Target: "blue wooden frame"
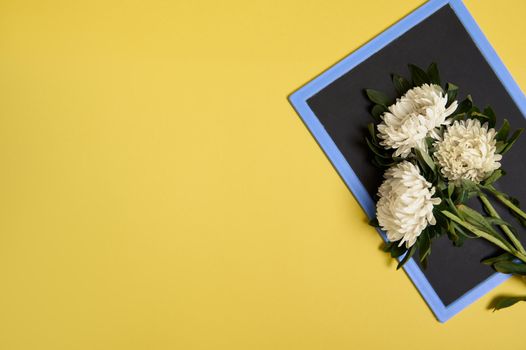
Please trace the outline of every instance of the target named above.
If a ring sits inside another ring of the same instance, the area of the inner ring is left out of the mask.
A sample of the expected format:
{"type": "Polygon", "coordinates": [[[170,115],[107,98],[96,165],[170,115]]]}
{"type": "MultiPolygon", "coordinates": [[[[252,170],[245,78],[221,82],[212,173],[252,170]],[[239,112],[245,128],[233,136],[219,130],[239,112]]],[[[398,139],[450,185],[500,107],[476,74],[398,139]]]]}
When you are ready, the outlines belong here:
{"type": "MultiPolygon", "coordinates": [[[[348,187],[369,217],[375,217],[375,203],[362,184],[319,120],[307,104],[308,99],[337,79],[444,6],[448,5],[452,8],[478,48],[494,71],[524,116],[526,116],[526,98],[464,5],[461,0],[430,0],[410,14],[357,50],[290,95],[289,100],[348,187]]],[[[415,261],[411,258],[404,267],[405,271],[440,322],[444,322],[490,291],[508,278],[509,275],[495,273],[448,306],[444,305],[415,261]]],[[[380,231],[381,236],[386,239],[385,234],[380,231]]]]}

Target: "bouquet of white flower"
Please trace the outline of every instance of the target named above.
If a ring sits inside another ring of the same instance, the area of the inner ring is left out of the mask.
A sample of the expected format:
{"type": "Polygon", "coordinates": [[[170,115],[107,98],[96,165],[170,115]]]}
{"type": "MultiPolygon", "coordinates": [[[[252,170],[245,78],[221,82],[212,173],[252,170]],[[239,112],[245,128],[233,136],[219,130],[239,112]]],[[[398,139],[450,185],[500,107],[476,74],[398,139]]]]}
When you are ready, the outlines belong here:
{"type": "MultiPolygon", "coordinates": [[[[508,121],[504,120],[500,129],[495,131],[496,115],[490,107],[481,110],[475,106],[470,95],[460,103],[456,100],[459,87],[449,82],[442,88],[437,66],[434,62],[425,70],[410,64],[411,81],[393,74],[393,83],[400,97],[392,101],[379,91],[368,89],[364,92],[374,104],[371,113],[376,122],[368,126],[369,134],[366,140],[372,154],[374,165],[384,170],[384,181],[378,190],[377,217],[370,222],[384,231],[389,241],[384,248],[392,257],[401,258],[398,269],[418,252],[420,263],[425,267],[430,253],[432,240],[442,235],[447,235],[457,247],[467,238],[477,238],[486,240],[503,251],[499,255],[482,261],[500,272],[526,276],[526,251],[517,236],[517,231],[512,224],[503,220],[490,202],[489,197],[501,202],[508,208],[522,226],[526,226],[526,213],[520,209],[518,201],[512,197],[495,189],[494,183],[505,174],[500,163],[503,156],[513,145],[523,130],[519,129],[509,136],[510,128],[508,121]],[[479,198],[485,211],[482,213],[468,206],[467,201],[475,196],[479,198]]],[[[526,301],[526,297],[499,297],[494,304],[495,310],[510,306],[519,301],[526,301]]]]}

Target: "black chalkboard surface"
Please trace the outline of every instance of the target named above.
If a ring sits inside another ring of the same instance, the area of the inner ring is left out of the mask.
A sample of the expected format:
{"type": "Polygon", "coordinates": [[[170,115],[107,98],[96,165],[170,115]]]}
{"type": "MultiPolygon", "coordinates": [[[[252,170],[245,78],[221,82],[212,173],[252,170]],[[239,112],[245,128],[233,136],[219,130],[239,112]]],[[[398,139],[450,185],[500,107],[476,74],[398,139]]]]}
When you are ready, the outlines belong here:
{"type": "MultiPolygon", "coordinates": [[[[459,99],[464,98],[467,93],[471,94],[476,105],[483,107],[490,104],[497,114],[497,127],[506,117],[514,128],[526,128],[526,120],[450,6],[446,5],[367,59],[308,99],[307,103],[350,165],[371,196],[374,197],[383,175],[370,163],[368,150],[364,142],[367,124],[372,121],[369,111],[370,104],[363,92],[364,88],[371,88],[395,95],[395,91],[390,79],[392,72],[408,76],[407,64],[412,63],[426,68],[431,62],[437,62],[443,82],[452,82],[460,87],[459,99]]],[[[480,260],[494,253],[493,248],[480,240],[468,240],[461,249],[454,247],[446,236],[434,242],[428,268],[422,271],[446,307],[494,273],[489,267],[480,264],[480,260]]],[[[517,197],[522,203],[526,203],[526,186],[522,185],[526,174],[526,136],[516,143],[513,149],[504,156],[503,168],[508,174],[499,181],[498,188],[517,197]]],[[[506,220],[513,221],[508,215],[503,215],[506,220]]],[[[505,209],[495,204],[503,214],[505,209]]],[[[526,232],[521,231],[522,238],[526,232]]]]}

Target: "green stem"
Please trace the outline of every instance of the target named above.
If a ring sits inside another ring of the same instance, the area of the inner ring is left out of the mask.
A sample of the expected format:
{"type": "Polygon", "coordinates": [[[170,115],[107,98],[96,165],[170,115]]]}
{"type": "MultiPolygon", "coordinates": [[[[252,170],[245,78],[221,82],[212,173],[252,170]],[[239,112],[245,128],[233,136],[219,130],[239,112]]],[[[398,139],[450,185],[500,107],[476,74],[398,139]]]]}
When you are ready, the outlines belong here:
{"type": "MultiPolygon", "coordinates": [[[[526,251],[521,243],[507,225],[498,225],[507,236],[514,245],[522,254],[526,255],[526,251]]],[[[488,211],[491,216],[498,219],[502,219],[498,213],[494,208],[488,199],[484,194],[480,194],[479,197],[485,207],[488,211]]]]}
{"type": "Polygon", "coordinates": [[[492,185],[486,187],[496,198],[520,216],[525,219],[526,219],[526,213],[513,203],[504,195],[500,192],[496,190],[492,185]]]}
{"type": "Polygon", "coordinates": [[[477,236],[486,240],[492,243],[507,252],[513,255],[522,261],[526,263],[526,255],[520,252],[509,244],[509,243],[494,236],[484,231],[479,229],[465,221],[460,218],[452,213],[448,211],[442,211],[443,216],[444,215],[456,223],[467,229],[477,236]]]}

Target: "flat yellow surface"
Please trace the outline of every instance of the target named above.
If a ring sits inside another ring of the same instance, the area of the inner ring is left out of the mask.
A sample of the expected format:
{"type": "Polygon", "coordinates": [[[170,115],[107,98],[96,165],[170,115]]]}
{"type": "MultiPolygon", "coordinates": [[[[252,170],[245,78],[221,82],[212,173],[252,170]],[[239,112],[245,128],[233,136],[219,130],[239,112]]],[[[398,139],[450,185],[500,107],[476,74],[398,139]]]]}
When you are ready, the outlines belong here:
{"type": "MultiPolygon", "coordinates": [[[[467,349],[525,348],[524,331],[526,304],[495,314],[486,309],[492,295],[526,292],[523,282],[511,280],[445,324],[438,323],[405,274],[396,270],[386,255],[379,251],[380,237],[366,223],[363,213],[285,98],[289,93],[417,7],[422,1],[172,1],[3,1],[0,7],[0,350],[87,349],[467,349]]],[[[526,88],[525,1],[470,1],[466,4],[519,84],[526,88]]]]}

